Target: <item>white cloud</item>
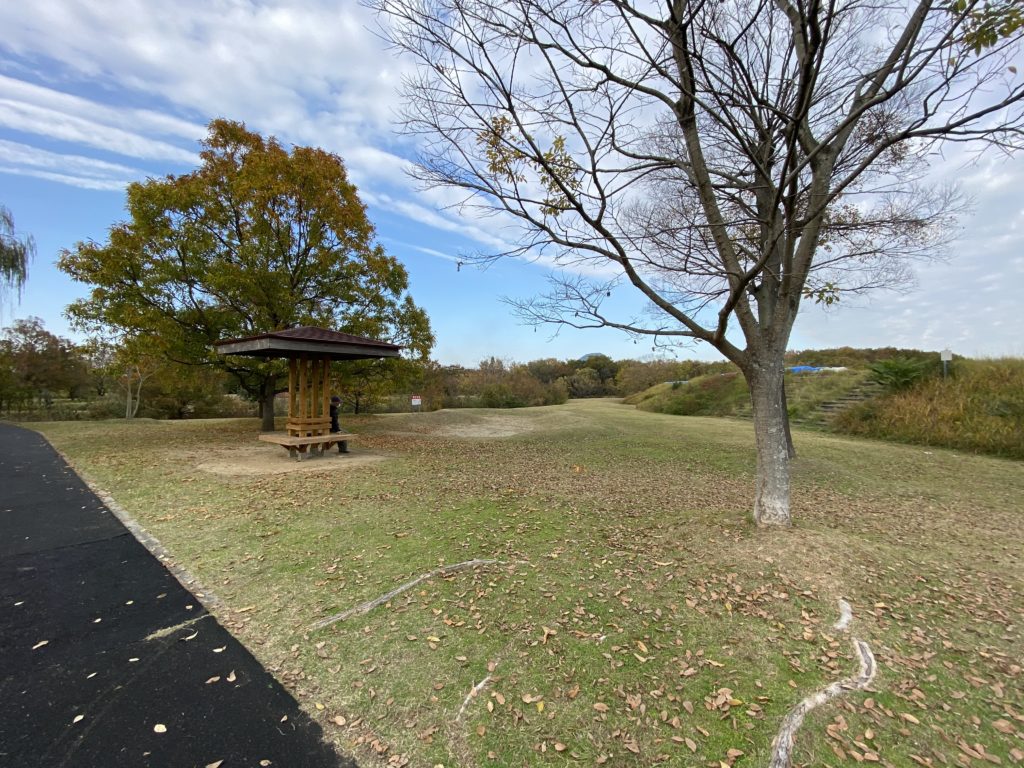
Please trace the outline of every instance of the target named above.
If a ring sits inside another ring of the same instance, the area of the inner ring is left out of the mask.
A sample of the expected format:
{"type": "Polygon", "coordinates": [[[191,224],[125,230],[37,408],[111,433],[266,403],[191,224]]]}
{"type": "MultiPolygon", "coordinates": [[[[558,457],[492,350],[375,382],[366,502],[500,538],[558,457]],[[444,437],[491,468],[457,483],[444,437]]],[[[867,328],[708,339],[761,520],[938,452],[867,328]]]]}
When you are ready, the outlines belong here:
{"type": "Polygon", "coordinates": [[[153,135],[166,136],[193,141],[205,133],[205,126],[199,123],[187,121],[171,115],[148,109],[115,109],[92,100],[6,76],[0,74],[0,98],[33,105],[111,125],[131,125],[137,130],[153,135]]]}
{"type": "Polygon", "coordinates": [[[0,139],[0,161],[16,166],[73,173],[77,176],[117,182],[122,186],[130,179],[138,178],[145,175],[140,169],[83,156],[51,152],[24,144],[0,139]]]}
{"type": "Polygon", "coordinates": [[[27,176],[44,179],[79,188],[103,191],[119,191],[124,189],[128,182],[67,174],[43,170],[35,168],[30,168],[0,165],[0,172],[14,175],[27,176]]]}
{"type": "Polygon", "coordinates": [[[357,3],[307,2],[299,7],[289,3],[234,0],[183,0],[173,3],[154,3],[141,0],[114,0],[97,5],[66,2],[4,4],[0,14],[0,24],[5,30],[5,46],[22,56],[42,55],[64,64],[66,77],[84,78],[145,93],[149,89],[174,104],[205,115],[247,119],[302,138],[310,117],[323,112],[330,122],[387,129],[396,101],[394,86],[401,74],[401,62],[387,52],[368,28],[375,22],[357,3]]]}
{"type": "Polygon", "coordinates": [[[0,99],[0,126],[20,132],[28,133],[135,158],[166,160],[192,164],[198,159],[195,153],[160,140],[151,139],[136,133],[56,110],[24,102],[0,99]]]}

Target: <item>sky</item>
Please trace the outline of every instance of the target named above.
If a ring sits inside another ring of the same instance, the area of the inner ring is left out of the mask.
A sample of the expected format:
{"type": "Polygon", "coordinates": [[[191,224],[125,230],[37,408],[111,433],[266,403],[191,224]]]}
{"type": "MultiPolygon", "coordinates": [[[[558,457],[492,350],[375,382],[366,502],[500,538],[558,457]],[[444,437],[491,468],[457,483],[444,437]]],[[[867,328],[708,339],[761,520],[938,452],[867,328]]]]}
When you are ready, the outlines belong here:
{"type": "MultiPolygon", "coordinates": [[[[534,329],[522,324],[501,297],[525,298],[543,291],[547,269],[543,264],[505,259],[484,269],[457,265],[464,254],[493,248],[498,240],[492,226],[441,207],[444,196],[420,190],[406,173],[415,146],[394,130],[401,76],[410,66],[380,41],[369,13],[352,0],[179,0],[175,2],[38,0],[0,3],[0,202],[13,212],[18,231],[35,237],[38,250],[19,304],[8,300],[0,312],[0,324],[36,315],[56,334],[78,339],[62,314],[66,306],[89,291],[60,273],[54,264],[60,251],[80,241],[103,241],[110,226],[124,218],[124,189],[130,181],[190,172],[198,162],[198,145],[211,118],[226,117],[289,144],[321,146],[342,156],[376,227],[380,243],[409,268],[411,296],[429,313],[437,340],[432,356],[440,362],[473,365],[491,355],[518,362],[547,357],[567,359],[598,351],[616,358],[647,358],[666,354],[613,330],[534,329]]],[[[805,304],[792,336],[791,349],[891,346],[953,351],[966,356],[1024,356],[1024,194],[1024,158],[989,154],[976,158],[936,159],[935,179],[956,180],[972,203],[947,260],[919,266],[914,290],[883,291],[825,310],[805,304]]],[[[679,358],[719,359],[712,348],[700,345],[674,353],[679,358]]],[[[627,293],[615,298],[626,309],[640,307],[637,299],[627,293]]]]}

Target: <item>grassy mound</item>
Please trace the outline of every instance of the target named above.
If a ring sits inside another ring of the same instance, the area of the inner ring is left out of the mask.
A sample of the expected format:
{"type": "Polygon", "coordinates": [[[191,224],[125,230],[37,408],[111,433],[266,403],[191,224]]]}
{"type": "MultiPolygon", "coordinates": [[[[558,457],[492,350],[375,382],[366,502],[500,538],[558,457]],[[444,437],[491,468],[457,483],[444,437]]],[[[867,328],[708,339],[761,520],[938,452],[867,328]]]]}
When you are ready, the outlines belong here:
{"type": "Polygon", "coordinates": [[[639,410],[676,415],[723,416],[736,415],[737,411],[749,402],[745,380],[738,372],[697,377],[687,382],[670,382],[657,385],[624,401],[628,404],[635,404],[639,410]]]}
{"type": "MultiPolygon", "coordinates": [[[[697,377],[688,383],[676,382],[663,383],[624,399],[624,403],[634,405],[640,410],[677,415],[702,416],[750,416],[749,396],[745,380],[737,373],[697,377]]],[[[849,394],[867,379],[868,373],[862,370],[848,370],[810,373],[787,374],[786,383],[788,410],[791,418],[798,421],[811,417],[823,403],[836,400],[849,394]]]]}
{"type": "Polygon", "coordinates": [[[948,379],[930,378],[903,392],[894,393],[865,402],[838,415],[833,425],[836,430],[851,434],[925,445],[948,447],[1024,460],[1024,360],[1011,358],[986,360],[959,360],[954,364],[953,373],[948,379]]]}

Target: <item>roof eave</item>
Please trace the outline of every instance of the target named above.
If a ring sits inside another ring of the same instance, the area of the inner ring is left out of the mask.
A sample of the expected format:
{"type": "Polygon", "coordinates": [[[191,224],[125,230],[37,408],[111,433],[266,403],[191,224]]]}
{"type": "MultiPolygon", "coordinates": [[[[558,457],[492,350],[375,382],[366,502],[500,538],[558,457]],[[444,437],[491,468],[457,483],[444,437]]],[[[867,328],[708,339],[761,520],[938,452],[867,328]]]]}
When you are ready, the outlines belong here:
{"type": "Polygon", "coordinates": [[[353,343],[325,342],[264,337],[260,338],[220,342],[214,345],[219,354],[261,357],[298,357],[304,354],[339,359],[395,358],[400,356],[401,347],[396,345],[374,345],[353,343]]]}

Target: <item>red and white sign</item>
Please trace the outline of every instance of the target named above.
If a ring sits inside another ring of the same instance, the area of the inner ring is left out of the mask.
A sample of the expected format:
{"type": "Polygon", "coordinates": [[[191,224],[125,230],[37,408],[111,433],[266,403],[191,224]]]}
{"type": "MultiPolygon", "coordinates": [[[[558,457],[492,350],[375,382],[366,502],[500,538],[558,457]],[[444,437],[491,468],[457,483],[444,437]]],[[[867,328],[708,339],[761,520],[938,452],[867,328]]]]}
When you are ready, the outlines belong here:
{"type": "Polygon", "coordinates": [[[422,399],[420,395],[411,395],[411,405],[414,407],[420,407],[422,404],[422,399]]]}

